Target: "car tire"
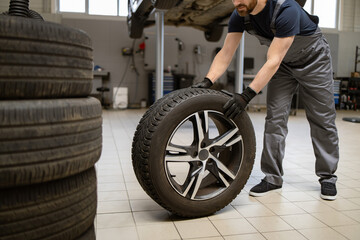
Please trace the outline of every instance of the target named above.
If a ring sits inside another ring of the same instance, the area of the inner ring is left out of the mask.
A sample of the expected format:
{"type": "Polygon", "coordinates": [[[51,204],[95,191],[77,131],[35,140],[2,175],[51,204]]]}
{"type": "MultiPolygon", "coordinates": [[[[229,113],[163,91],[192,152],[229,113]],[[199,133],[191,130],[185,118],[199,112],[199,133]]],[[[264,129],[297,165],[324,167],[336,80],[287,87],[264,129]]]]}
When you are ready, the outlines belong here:
{"type": "Polygon", "coordinates": [[[62,178],[73,175],[93,167],[100,157],[102,146],[102,110],[100,102],[94,98],[80,98],[76,99],[66,99],[20,100],[14,100],[0,101],[0,188],[32,184],[49,181],[62,178]]]}
{"type": "Polygon", "coordinates": [[[48,22],[40,21],[36,19],[0,15],[0,63],[2,66],[0,69],[0,99],[22,99],[45,98],[82,97],[88,96],[92,90],[93,68],[92,43],[90,37],[83,31],[48,22]]]}
{"type": "Polygon", "coordinates": [[[205,39],[210,42],[218,42],[221,38],[223,34],[224,29],[223,27],[219,25],[215,25],[207,30],[205,30],[204,35],[205,35],[205,39]]]}
{"type": "Polygon", "coordinates": [[[230,99],[229,95],[218,91],[207,89],[188,88],[172,92],[157,102],[145,113],[138,126],[134,136],[132,150],[133,168],[139,182],[142,187],[151,198],[166,209],[175,214],[184,217],[200,217],[210,215],[228,205],[241,191],[250,175],[254,163],[255,153],[255,135],[251,121],[245,111],[233,120],[226,118],[223,114],[223,105],[230,99]],[[190,141],[182,144],[174,143],[179,140],[190,141]],[[177,137],[179,132],[181,137],[177,137]]]}
{"type": "Polygon", "coordinates": [[[167,10],[175,6],[179,0],[151,0],[152,3],[154,7],[158,9],[162,9],[167,10]]]}
{"type": "Polygon", "coordinates": [[[95,168],[89,170],[65,179],[27,186],[5,189],[0,189],[0,239],[5,240],[20,240],[25,239],[30,240],[41,239],[66,240],[76,239],[87,234],[91,237],[91,231],[96,213],[97,201],[96,176],[95,168]]]}

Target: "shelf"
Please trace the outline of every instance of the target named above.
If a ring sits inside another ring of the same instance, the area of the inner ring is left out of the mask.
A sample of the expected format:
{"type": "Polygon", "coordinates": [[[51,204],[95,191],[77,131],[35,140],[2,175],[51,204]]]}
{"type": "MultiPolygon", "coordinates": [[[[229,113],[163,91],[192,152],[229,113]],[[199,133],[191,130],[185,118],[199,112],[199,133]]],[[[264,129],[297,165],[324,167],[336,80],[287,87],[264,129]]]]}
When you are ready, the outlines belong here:
{"type": "Polygon", "coordinates": [[[341,78],[341,83],[339,100],[338,105],[339,109],[356,110],[357,110],[359,104],[355,104],[360,102],[360,78],[348,77],[343,77],[345,78],[341,78]]]}
{"type": "Polygon", "coordinates": [[[109,80],[110,78],[110,72],[106,71],[93,71],[93,76],[96,77],[101,77],[103,81],[104,80],[109,80]]]}
{"type": "Polygon", "coordinates": [[[348,93],[351,94],[360,94],[360,90],[348,90],[348,93]]]}

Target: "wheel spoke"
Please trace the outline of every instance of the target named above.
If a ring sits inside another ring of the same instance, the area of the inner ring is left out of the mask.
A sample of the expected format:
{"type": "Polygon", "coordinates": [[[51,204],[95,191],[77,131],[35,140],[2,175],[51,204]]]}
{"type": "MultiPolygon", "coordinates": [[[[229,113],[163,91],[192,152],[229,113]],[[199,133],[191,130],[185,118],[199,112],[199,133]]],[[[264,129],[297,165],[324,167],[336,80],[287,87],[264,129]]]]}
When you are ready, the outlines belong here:
{"type": "Polygon", "coordinates": [[[192,177],[196,177],[196,175],[197,175],[202,171],[202,167],[198,167],[197,169],[189,173],[190,176],[192,177]]]}
{"type": "Polygon", "coordinates": [[[204,139],[204,131],[201,117],[200,117],[199,113],[195,113],[195,117],[194,130],[195,139],[198,141],[198,144],[202,142],[204,139]]]}
{"type": "Polygon", "coordinates": [[[228,131],[222,135],[216,138],[214,141],[209,147],[220,146],[225,146],[227,147],[228,145],[230,146],[241,140],[241,137],[239,140],[237,136],[234,140],[233,140],[230,139],[233,138],[238,131],[238,128],[234,128],[234,129],[228,131]],[[228,144],[227,142],[227,141],[232,140],[229,142],[228,144]],[[237,140],[239,141],[234,141],[237,140]]]}
{"type": "Polygon", "coordinates": [[[219,177],[224,185],[227,187],[231,186],[230,185],[223,175],[219,172],[218,175],[219,173],[219,177]]]}
{"type": "Polygon", "coordinates": [[[193,123],[194,135],[194,142],[198,147],[198,151],[200,151],[200,147],[202,142],[206,139],[208,138],[209,130],[209,120],[208,111],[204,111],[203,113],[195,113],[194,116],[192,123],[193,123]]]}
{"type": "Polygon", "coordinates": [[[198,191],[202,181],[203,180],[205,171],[204,166],[194,169],[189,171],[188,176],[188,178],[184,185],[185,186],[186,186],[185,190],[183,191],[181,195],[184,197],[186,197],[192,188],[191,200],[192,199],[194,199],[198,191]]]}
{"type": "MultiPolygon", "coordinates": [[[[215,162],[219,170],[220,170],[224,173],[229,177],[234,180],[235,178],[234,174],[219,160],[214,156],[212,154],[212,158],[215,162]]],[[[220,173],[219,174],[220,176],[220,173]]]]}
{"type": "Polygon", "coordinates": [[[191,188],[196,177],[194,176],[193,176],[190,181],[184,192],[182,194],[183,197],[187,197],[186,196],[191,188]]]}
{"type": "Polygon", "coordinates": [[[204,133],[207,134],[209,133],[209,122],[208,111],[204,111],[204,126],[205,130],[204,128],[204,133]]]}
{"type": "Polygon", "coordinates": [[[211,164],[207,169],[218,181],[223,183],[225,187],[229,187],[230,185],[228,181],[227,181],[223,175],[219,170],[219,168],[215,165],[211,164]]]}
{"type": "Polygon", "coordinates": [[[201,184],[205,174],[205,167],[203,166],[199,172],[196,178],[196,182],[191,196],[191,199],[194,199],[196,195],[199,190],[201,184]]]}
{"type": "Polygon", "coordinates": [[[199,161],[193,158],[189,155],[171,154],[167,154],[165,157],[165,162],[188,162],[199,161]]]}
{"type": "Polygon", "coordinates": [[[237,143],[238,142],[242,141],[242,136],[240,135],[238,136],[232,140],[226,143],[225,146],[225,147],[229,147],[237,143]]]}
{"type": "Polygon", "coordinates": [[[186,147],[177,145],[171,143],[166,147],[166,151],[176,152],[183,153],[187,153],[188,151],[187,152],[186,147]]]}

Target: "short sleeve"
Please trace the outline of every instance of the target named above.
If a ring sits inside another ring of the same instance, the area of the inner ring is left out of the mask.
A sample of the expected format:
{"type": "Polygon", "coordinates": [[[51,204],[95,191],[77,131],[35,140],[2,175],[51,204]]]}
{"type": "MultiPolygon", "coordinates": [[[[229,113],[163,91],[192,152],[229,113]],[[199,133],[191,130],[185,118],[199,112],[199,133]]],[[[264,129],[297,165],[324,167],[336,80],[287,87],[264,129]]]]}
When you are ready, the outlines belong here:
{"type": "Polygon", "coordinates": [[[234,10],[230,17],[230,19],[228,25],[228,31],[229,33],[234,32],[244,32],[244,19],[241,17],[239,15],[236,10],[234,10]]]}
{"type": "Polygon", "coordinates": [[[285,6],[278,15],[275,22],[275,26],[276,32],[275,37],[286,37],[298,35],[300,32],[300,20],[301,14],[298,8],[291,6],[285,6]]]}

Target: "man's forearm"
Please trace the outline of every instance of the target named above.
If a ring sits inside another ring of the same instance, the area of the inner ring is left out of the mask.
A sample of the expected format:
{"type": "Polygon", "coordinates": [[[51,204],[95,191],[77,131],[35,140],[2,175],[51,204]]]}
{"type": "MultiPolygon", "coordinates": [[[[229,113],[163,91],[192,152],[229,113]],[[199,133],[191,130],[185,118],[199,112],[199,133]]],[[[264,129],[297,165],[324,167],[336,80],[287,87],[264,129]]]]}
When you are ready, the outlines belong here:
{"type": "Polygon", "coordinates": [[[221,77],[228,67],[231,61],[233,56],[229,56],[229,54],[226,54],[221,50],[216,56],[213,61],[211,65],[210,69],[207,75],[205,76],[208,78],[213,82],[214,82],[221,77]]]}
{"type": "Polygon", "coordinates": [[[249,87],[255,91],[257,93],[258,93],[266,86],[278,69],[279,68],[279,64],[275,62],[271,61],[267,61],[259,71],[254,79],[250,84],[249,87]]]}
{"type": "Polygon", "coordinates": [[[206,76],[208,78],[213,82],[214,82],[225,72],[228,67],[239,44],[242,37],[242,33],[235,32],[237,33],[228,33],[225,39],[224,44],[222,48],[215,57],[208,73],[206,76]]]}

